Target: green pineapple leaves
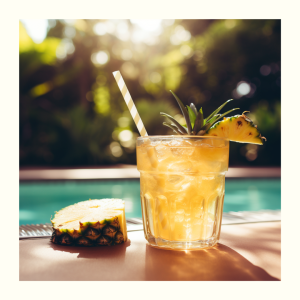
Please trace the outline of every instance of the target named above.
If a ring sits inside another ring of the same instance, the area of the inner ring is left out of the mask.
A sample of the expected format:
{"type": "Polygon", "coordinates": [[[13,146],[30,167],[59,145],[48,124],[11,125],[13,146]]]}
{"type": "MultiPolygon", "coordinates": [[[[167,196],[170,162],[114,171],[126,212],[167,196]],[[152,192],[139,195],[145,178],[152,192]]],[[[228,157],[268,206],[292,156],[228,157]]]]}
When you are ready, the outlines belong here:
{"type": "Polygon", "coordinates": [[[164,125],[170,128],[176,133],[179,135],[183,135],[174,124],[169,123],[165,122],[163,122],[163,126],[164,125]]]}
{"type": "Polygon", "coordinates": [[[228,111],[227,112],[222,114],[223,115],[219,115],[217,116],[219,117],[215,118],[216,116],[212,118],[211,119],[210,121],[209,122],[213,124],[214,123],[216,122],[223,117],[228,114],[232,112],[233,111],[238,110],[236,109],[241,109],[239,108],[236,108],[232,109],[228,111]],[[211,121],[213,119],[215,120],[211,121]]]}
{"type": "Polygon", "coordinates": [[[194,126],[196,118],[196,114],[194,112],[191,107],[187,106],[188,113],[192,129],[194,126]]]}
{"type": "Polygon", "coordinates": [[[229,102],[234,99],[229,99],[218,108],[205,119],[204,119],[203,115],[203,111],[201,107],[198,113],[196,107],[192,102],[186,109],[181,101],[176,95],[176,94],[170,91],[175,98],[178,104],[185,119],[187,128],[183,126],[171,116],[162,112],[160,114],[165,117],[169,119],[170,123],[165,122],[162,124],[170,128],[175,132],[180,135],[204,135],[211,126],[220,119],[226,115],[240,108],[235,108],[228,111],[222,114],[219,114],[220,110],[229,102]]]}
{"type": "MultiPolygon", "coordinates": [[[[162,112],[160,114],[163,116],[168,118],[171,122],[170,124],[175,126],[177,129],[181,134],[187,134],[187,129],[185,128],[181,125],[171,116],[162,112]]],[[[166,124],[169,124],[167,123],[165,124],[163,125],[170,127],[167,125],[166,124]]]]}
{"type": "Polygon", "coordinates": [[[218,108],[212,113],[210,114],[208,118],[206,118],[206,122],[209,122],[211,118],[215,116],[217,114],[218,114],[221,109],[228,103],[234,99],[230,99],[228,100],[218,108]]]}
{"type": "Polygon", "coordinates": [[[190,136],[192,131],[191,124],[188,113],[186,109],[181,101],[177,96],[177,95],[170,90],[170,91],[175,98],[178,104],[185,119],[187,127],[188,133],[190,136]]]}
{"type": "Polygon", "coordinates": [[[193,128],[194,135],[195,134],[197,134],[201,128],[202,128],[204,124],[203,114],[202,107],[199,111],[199,112],[196,119],[195,124],[193,128]]]}
{"type": "Polygon", "coordinates": [[[194,113],[196,117],[198,114],[197,110],[194,104],[192,103],[191,102],[190,107],[194,113]]]}
{"type": "Polygon", "coordinates": [[[217,118],[221,116],[221,114],[217,114],[209,120],[209,123],[214,123],[217,118]]]}

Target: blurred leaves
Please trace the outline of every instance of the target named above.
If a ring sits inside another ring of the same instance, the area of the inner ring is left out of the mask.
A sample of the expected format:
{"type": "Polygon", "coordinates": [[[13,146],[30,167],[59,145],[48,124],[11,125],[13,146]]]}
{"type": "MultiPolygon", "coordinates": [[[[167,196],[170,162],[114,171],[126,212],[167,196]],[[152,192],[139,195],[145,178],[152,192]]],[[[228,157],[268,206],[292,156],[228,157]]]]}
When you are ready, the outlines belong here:
{"type": "MultiPolygon", "coordinates": [[[[170,105],[168,101],[164,100],[163,99],[157,102],[152,101],[144,99],[138,99],[136,107],[144,124],[149,135],[157,135],[174,134],[162,125],[164,120],[160,117],[160,112],[168,111],[173,116],[179,113],[179,109],[176,107],[170,105]]],[[[136,126],[132,120],[131,121],[131,128],[134,128],[135,131],[137,131],[136,126]]]]}
{"type": "MultiPolygon", "coordinates": [[[[134,144],[138,132],[113,76],[112,71],[120,70],[149,135],[175,134],[172,130],[162,124],[164,120],[160,115],[160,111],[176,117],[181,112],[169,91],[173,89],[185,106],[195,103],[193,110],[203,107],[204,112],[212,112],[228,98],[238,99],[234,105],[240,107],[241,111],[250,110],[249,117],[257,124],[259,129],[268,140],[264,146],[255,148],[231,142],[230,165],[280,165],[280,62],[281,24],[280,20],[179,20],[161,23],[161,34],[150,36],[150,32],[144,32],[144,37],[149,35],[149,39],[139,42],[131,40],[137,27],[128,20],[50,20],[46,39],[39,44],[34,43],[21,22],[19,27],[20,99],[20,166],[39,165],[67,166],[124,163],[136,163],[134,144]],[[239,94],[238,85],[241,81],[247,83],[251,90],[247,95],[239,94]],[[125,130],[132,132],[131,140],[126,140],[125,130]],[[269,72],[261,73],[262,66],[269,72]]],[[[228,110],[234,108],[230,102],[228,110]]]]}

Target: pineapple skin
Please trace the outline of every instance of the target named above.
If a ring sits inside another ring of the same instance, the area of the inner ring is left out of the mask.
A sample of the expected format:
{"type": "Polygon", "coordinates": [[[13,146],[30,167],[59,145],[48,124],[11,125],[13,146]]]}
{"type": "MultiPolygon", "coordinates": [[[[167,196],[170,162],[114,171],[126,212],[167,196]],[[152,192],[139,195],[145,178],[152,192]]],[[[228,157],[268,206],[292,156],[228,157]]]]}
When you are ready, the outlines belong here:
{"type": "Polygon", "coordinates": [[[258,130],[256,125],[246,116],[244,114],[238,115],[223,119],[223,120],[218,122],[211,127],[204,136],[214,136],[227,138],[231,141],[242,143],[247,143],[263,145],[263,140],[267,140],[261,136],[261,134],[258,130]]]}
{"type": "Polygon", "coordinates": [[[126,242],[126,235],[123,234],[118,217],[108,220],[106,219],[100,222],[90,222],[80,223],[80,227],[79,230],[73,229],[61,229],[53,226],[53,231],[51,241],[56,244],[78,246],[109,246],[126,242]]]}

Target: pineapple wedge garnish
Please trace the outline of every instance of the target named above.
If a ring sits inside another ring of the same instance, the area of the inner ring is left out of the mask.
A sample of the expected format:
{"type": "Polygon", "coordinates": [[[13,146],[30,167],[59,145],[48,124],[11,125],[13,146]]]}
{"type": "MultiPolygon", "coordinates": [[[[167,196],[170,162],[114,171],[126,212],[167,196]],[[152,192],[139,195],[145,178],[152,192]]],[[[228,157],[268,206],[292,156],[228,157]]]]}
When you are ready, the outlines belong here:
{"type": "Polygon", "coordinates": [[[263,140],[266,140],[266,138],[261,136],[260,132],[257,130],[257,126],[246,116],[244,111],[243,115],[238,115],[227,118],[225,118],[221,121],[214,124],[205,134],[205,136],[214,136],[227,138],[232,141],[243,143],[247,143],[263,145],[263,140]]]}
{"type": "Polygon", "coordinates": [[[222,114],[218,114],[224,106],[233,99],[228,100],[206,118],[204,119],[202,107],[198,112],[193,102],[189,106],[185,107],[179,98],[171,91],[177,102],[186,121],[186,127],[183,126],[171,116],[161,112],[161,115],[167,118],[170,122],[164,122],[163,125],[167,126],[173,130],[176,133],[180,135],[216,136],[219,137],[227,138],[232,141],[243,143],[263,144],[263,140],[267,138],[262,137],[256,126],[245,114],[246,112],[242,114],[227,118],[224,116],[240,108],[232,109],[222,114]],[[223,120],[218,122],[217,121],[223,118],[223,120]]]}
{"type": "Polygon", "coordinates": [[[87,200],[64,208],[57,212],[51,221],[53,226],[53,233],[51,239],[53,243],[64,245],[85,246],[96,246],[120,244],[127,240],[127,231],[125,215],[125,205],[123,200],[119,199],[103,199],[101,200],[87,200]]]}

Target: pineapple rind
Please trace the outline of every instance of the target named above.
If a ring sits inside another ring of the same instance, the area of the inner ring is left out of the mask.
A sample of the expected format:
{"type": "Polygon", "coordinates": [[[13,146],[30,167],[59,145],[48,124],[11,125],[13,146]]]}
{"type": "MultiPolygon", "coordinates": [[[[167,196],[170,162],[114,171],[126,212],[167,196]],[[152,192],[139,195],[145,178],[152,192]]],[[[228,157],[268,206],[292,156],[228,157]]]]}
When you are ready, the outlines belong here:
{"type": "Polygon", "coordinates": [[[125,214],[125,208],[124,201],[117,199],[105,199],[103,200],[94,200],[84,201],[64,208],[57,212],[56,213],[53,220],[51,220],[53,227],[53,232],[51,240],[54,243],[64,245],[89,246],[110,245],[118,244],[127,241],[127,232],[125,214]],[[74,219],[73,215],[77,216],[74,219]]]}

